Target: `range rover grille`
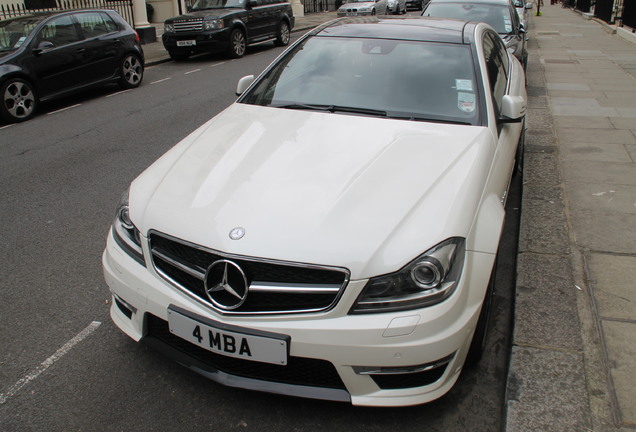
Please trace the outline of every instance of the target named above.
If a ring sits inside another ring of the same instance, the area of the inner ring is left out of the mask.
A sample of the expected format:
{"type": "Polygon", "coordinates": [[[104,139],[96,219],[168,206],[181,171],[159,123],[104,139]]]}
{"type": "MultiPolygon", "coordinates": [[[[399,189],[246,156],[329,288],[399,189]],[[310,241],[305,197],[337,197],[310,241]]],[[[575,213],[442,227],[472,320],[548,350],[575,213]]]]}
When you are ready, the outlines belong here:
{"type": "Polygon", "coordinates": [[[190,32],[201,31],[203,28],[203,19],[201,19],[182,21],[173,21],[174,30],[176,33],[185,32],[190,32]]]}
{"type": "Polygon", "coordinates": [[[178,288],[222,313],[241,314],[267,314],[300,313],[324,311],[333,307],[340,297],[349,279],[349,273],[345,269],[265,260],[250,257],[236,256],[212,250],[158,233],[153,231],[149,236],[152,261],[155,268],[160,275],[178,288]],[[221,310],[211,303],[205,291],[204,281],[206,272],[209,266],[218,260],[230,260],[241,268],[247,278],[249,287],[247,298],[240,307],[231,311],[221,310]]]}

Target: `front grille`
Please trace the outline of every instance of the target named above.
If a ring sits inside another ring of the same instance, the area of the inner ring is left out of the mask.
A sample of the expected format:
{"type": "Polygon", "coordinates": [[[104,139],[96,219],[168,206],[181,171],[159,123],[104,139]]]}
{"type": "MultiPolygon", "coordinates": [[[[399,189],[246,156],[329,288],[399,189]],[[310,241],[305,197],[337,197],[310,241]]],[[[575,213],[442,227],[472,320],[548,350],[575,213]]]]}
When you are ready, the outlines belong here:
{"type": "Polygon", "coordinates": [[[170,333],[168,323],[152,314],[147,314],[147,334],[143,340],[153,346],[152,340],[158,341],[213,369],[231,375],[271,382],[314,387],[337,389],[346,389],[334,366],[330,362],[323,360],[288,356],[288,364],[284,366],[257,362],[220,355],[199,347],[170,333]]]}
{"type": "Polygon", "coordinates": [[[211,307],[223,313],[244,314],[265,314],[300,313],[324,311],[333,307],[341,295],[349,278],[349,272],[340,268],[330,268],[286,262],[276,262],[261,260],[254,258],[234,256],[211,250],[154,232],[150,234],[151,255],[154,267],[161,276],[179,288],[211,307]],[[209,300],[205,291],[204,281],[207,268],[213,263],[224,259],[231,260],[241,268],[247,278],[249,287],[246,301],[238,308],[230,312],[216,308],[209,300]]]}
{"type": "Polygon", "coordinates": [[[193,32],[202,31],[203,27],[203,18],[199,19],[190,20],[182,21],[174,21],[173,24],[175,33],[186,32],[193,32]]]}

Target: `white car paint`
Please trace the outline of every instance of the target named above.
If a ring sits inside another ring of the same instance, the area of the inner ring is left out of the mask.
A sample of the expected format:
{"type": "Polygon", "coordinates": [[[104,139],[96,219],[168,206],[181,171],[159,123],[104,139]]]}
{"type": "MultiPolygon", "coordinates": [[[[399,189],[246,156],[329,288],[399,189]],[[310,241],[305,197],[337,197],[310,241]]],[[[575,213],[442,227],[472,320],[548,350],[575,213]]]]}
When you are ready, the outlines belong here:
{"type": "MultiPolygon", "coordinates": [[[[398,406],[426,403],[447,393],[459,376],[474,332],[494,262],[504,218],[504,204],[522,123],[504,123],[498,128],[492,98],[486,98],[488,126],[455,125],[283,109],[235,103],[187,137],[146,170],[130,185],[130,218],[139,230],[145,265],[140,265],[109,235],[103,256],[104,276],[116,300],[111,307],[111,319],[135,341],[144,337],[146,313],[167,320],[170,305],[217,323],[290,336],[290,356],[323,359],[334,365],[347,390],[348,400],[357,405],[398,406]],[[346,288],[333,308],[316,313],[272,315],[236,315],[220,313],[162,278],[151,263],[148,232],[160,232],[230,256],[259,257],[271,260],[345,268],[351,273],[346,288]],[[466,238],[466,254],[461,277],[450,297],[436,304],[418,309],[378,313],[350,314],[350,309],[371,277],[393,272],[448,237],[466,238]],[[396,368],[430,364],[452,355],[442,376],[430,385],[401,389],[379,389],[364,368],[396,368]],[[238,225],[247,231],[241,240],[231,240],[228,233],[238,225]]],[[[279,387],[227,378],[220,374],[213,378],[227,385],[335,400],[343,394],[317,390],[307,393],[307,388],[279,387]]],[[[507,94],[526,99],[522,67],[509,53],[512,80],[507,94]]],[[[483,55],[479,54],[482,82],[488,83],[483,55]]],[[[485,27],[477,26],[478,39],[485,27]]]]}

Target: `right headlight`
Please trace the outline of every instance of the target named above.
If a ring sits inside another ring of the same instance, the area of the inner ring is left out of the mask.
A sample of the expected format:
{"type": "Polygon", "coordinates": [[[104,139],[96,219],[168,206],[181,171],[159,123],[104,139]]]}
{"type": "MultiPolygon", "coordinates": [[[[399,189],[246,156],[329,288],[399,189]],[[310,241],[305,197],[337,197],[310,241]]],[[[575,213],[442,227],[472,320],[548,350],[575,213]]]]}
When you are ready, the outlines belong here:
{"type": "Polygon", "coordinates": [[[371,278],[363,289],[349,313],[370,313],[406,310],[429,306],[440,302],[447,298],[455,289],[462,271],[465,257],[465,238],[451,238],[441,243],[420,256],[395,273],[371,278]]]}
{"type": "Polygon", "coordinates": [[[145,266],[141,241],[140,231],[135,227],[130,218],[128,197],[130,196],[128,190],[122,194],[117,207],[116,216],[112,226],[113,235],[116,242],[126,253],[141,264],[145,266]]]}

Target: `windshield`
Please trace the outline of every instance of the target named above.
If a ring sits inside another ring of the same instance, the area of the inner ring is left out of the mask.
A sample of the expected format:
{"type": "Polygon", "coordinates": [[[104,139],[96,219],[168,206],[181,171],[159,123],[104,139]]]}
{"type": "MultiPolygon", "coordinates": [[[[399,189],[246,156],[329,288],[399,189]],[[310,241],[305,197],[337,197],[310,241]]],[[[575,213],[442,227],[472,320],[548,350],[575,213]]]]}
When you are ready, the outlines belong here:
{"type": "Polygon", "coordinates": [[[443,2],[437,3],[433,2],[428,5],[423,14],[423,16],[439,17],[481,22],[487,23],[492,27],[500,34],[508,34],[514,31],[510,14],[510,9],[507,5],[484,4],[454,3],[443,2]]]}
{"type": "Polygon", "coordinates": [[[193,10],[213,9],[234,8],[244,8],[245,6],[246,0],[197,0],[192,9],[193,10]]]}
{"type": "Polygon", "coordinates": [[[20,18],[0,21],[0,52],[5,51],[11,51],[15,50],[21,46],[30,34],[41,21],[41,18],[31,17],[22,17],[20,18]]]}
{"type": "Polygon", "coordinates": [[[478,113],[478,95],[471,52],[467,45],[380,39],[326,37],[316,36],[306,40],[278,62],[250,92],[238,101],[244,103],[293,109],[316,110],[334,113],[377,116],[410,120],[476,124],[478,113]]]}

